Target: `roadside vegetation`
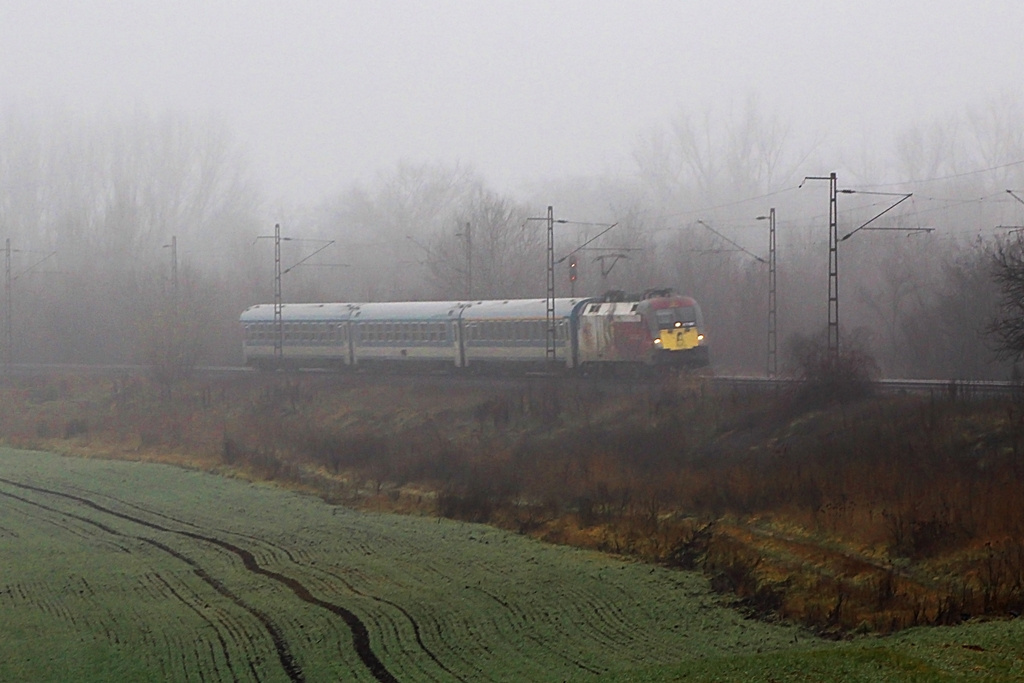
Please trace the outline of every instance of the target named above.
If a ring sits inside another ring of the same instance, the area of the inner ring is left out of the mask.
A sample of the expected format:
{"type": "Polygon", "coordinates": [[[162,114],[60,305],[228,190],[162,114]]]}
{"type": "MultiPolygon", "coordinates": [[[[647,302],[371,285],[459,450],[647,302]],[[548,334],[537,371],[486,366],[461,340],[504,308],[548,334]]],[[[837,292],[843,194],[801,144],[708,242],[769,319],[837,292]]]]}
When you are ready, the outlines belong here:
{"type": "Polygon", "coordinates": [[[0,435],[7,444],[66,453],[167,462],[260,480],[315,493],[330,503],[485,523],[560,544],[596,549],[657,564],[704,571],[715,588],[752,616],[790,621],[835,637],[856,633],[888,633],[919,625],[949,625],[975,618],[1016,617],[1024,607],[1024,409],[1013,401],[969,400],[954,391],[927,396],[873,396],[851,391],[846,402],[833,402],[808,381],[792,390],[760,394],[718,389],[697,377],[601,384],[584,379],[447,381],[435,378],[281,373],[185,382],[169,399],[157,384],[137,376],[114,380],[72,376],[4,381],[0,435]]]}

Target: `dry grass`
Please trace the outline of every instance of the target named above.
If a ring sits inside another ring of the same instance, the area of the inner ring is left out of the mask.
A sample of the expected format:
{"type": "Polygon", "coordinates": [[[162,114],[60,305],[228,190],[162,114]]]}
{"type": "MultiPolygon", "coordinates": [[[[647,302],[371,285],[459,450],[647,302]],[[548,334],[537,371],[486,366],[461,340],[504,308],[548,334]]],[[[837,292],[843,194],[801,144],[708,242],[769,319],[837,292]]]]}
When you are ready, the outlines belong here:
{"type": "Polygon", "coordinates": [[[855,630],[887,632],[919,624],[955,623],[969,616],[1020,614],[1024,600],[1024,409],[1011,403],[956,402],[946,397],[870,397],[846,404],[808,403],[806,394],[760,396],[716,391],[698,378],[609,386],[581,380],[464,382],[408,377],[248,375],[180,386],[169,401],[143,379],[75,377],[7,380],[0,388],[6,410],[0,417],[0,436],[10,445],[86,455],[159,461],[278,482],[345,504],[486,522],[550,540],[707,572],[716,586],[754,614],[788,618],[837,634],[855,630]]]}

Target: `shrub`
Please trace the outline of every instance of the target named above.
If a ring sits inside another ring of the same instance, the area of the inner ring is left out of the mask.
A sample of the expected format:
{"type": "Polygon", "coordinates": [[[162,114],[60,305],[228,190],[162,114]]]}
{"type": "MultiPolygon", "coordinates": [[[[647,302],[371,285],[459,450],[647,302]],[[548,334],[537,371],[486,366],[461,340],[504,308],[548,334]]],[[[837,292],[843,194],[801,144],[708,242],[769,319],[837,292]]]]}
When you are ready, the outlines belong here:
{"type": "Polygon", "coordinates": [[[822,338],[795,335],[788,340],[788,354],[801,385],[795,397],[795,406],[802,409],[826,406],[835,403],[845,403],[869,396],[874,391],[872,382],[879,374],[878,365],[867,352],[850,343],[832,350],[822,338]]]}

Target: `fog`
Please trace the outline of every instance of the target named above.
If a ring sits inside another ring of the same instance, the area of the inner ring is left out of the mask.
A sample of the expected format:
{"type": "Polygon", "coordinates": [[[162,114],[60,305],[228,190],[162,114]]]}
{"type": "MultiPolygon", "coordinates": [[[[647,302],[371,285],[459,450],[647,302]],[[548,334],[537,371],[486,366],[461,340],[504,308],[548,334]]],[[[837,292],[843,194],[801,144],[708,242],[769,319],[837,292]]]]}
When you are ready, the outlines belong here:
{"type": "Polygon", "coordinates": [[[670,285],[700,298],[713,329],[717,361],[728,371],[759,372],[764,362],[766,224],[755,217],[778,211],[779,337],[817,333],[826,321],[828,183],[803,178],[838,173],[838,205],[841,236],[865,226],[840,246],[840,307],[845,338],[865,346],[888,376],[1003,377],[1009,371],[979,334],[998,309],[999,293],[988,274],[990,249],[1024,218],[1024,104],[1019,70],[1024,61],[1024,4],[871,2],[845,6],[736,2],[410,2],[202,3],[0,2],[0,236],[12,240],[13,339],[4,346],[17,361],[144,361],[169,331],[190,329],[164,310],[171,286],[169,241],[176,238],[181,291],[197,357],[210,362],[237,362],[239,310],[272,297],[272,245],[264,239],[278,222],[288,237],[282,260],[293,265],[330,239],[331,247],[286,277],[285,300],[366,300],[466,296],[464,225],[473,226],[473,297],[544,296],[544,234],[538,218],[552,205],[560,221],[556,251],[566,254],[616,224],[591,247],[625,255],[610,269],[598,252],[581,252],[579,294],[670,285]]]}

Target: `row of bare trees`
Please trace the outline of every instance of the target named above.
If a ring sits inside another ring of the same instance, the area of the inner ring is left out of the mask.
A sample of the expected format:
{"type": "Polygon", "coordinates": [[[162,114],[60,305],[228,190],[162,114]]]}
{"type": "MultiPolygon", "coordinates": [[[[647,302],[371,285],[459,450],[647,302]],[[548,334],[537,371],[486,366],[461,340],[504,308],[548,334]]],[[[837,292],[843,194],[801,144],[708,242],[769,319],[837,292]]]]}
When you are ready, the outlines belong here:
{"type": "MultiPolygon", "coordinates": [[[[2,313],[13,329],[10,357],[23,362],[147,362],[171,378],[196,362],[231,363],[239,359],[238,313],[247,305],[271,300],[274,283],[273,251],[266,237],[275,222],[283,222],[284,299],[342,301],[543,297],[546,289],[544,215],[547,204],[556,206],[557,294],[569,294],[567,254],[577,263],[576,295],[668,285],[699,298],[708,320],[715,363],[726,372],[760,373],[767,351],[767,225],[755,217],[778,207],[778,339],[815,333],[826,324],[828,199],[821,184],[799,187],[806,173],[821,174],[824,140],[799,140],[794,131],[751,99],[735,110],[688,112],[638,138],[635,150],[636,174],[627,178],[565,179],[515,198],[493,190],[479,173],[463,165],[402,164],[284,220],[269,215],[241,148],[222,124],[170,114],[85,118],[68,114],[11,109],[0,113],[0,234],[11,240],[11,303],[2,313]],[[304,262],[319,244],[332,246],[304,262]]],[[[1006,277],[1021,267],[1007,258],[1020,246],[992,228],[1024,222],[1024,206],[1004,191],[1024,187],[1024,135],[1019,102],[1009,99],[906,131],[895,141],[891,161],[843,164],[842,178],[858,182],[856,193],[840,195],[839,231],[849,233],[892,201],[876,194],[914,193],[915,199],[885,217],[885,233],[859,232],[839,247],[842,338],[871,353],[886,376],[1002,378],[1009,374],[1016,348],[987,333],[1020,314],[1005,308],[1006,277]]]]}

